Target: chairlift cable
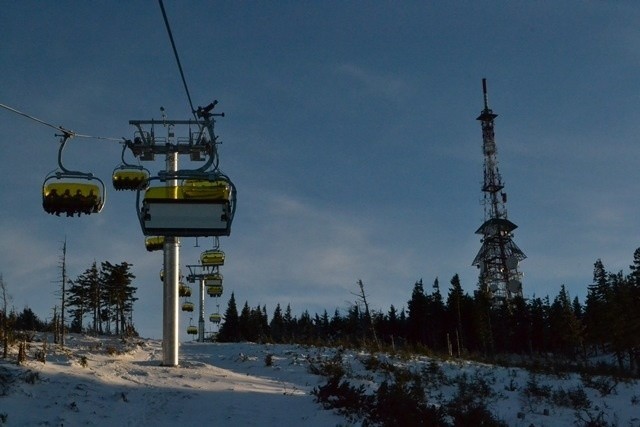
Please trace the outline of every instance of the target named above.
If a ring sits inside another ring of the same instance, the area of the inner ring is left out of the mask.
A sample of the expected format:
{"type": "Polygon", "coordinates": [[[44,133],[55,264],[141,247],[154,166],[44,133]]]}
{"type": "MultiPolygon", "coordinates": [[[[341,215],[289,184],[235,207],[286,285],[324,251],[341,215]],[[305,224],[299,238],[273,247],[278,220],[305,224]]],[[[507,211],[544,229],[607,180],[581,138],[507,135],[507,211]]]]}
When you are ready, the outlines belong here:
{"type": "Polygon", "coordinates": [[[172,33],[171,29],[166,12],[164,6],[163,1],[159,0],[159,3],[162,13],[165,24],[175,57],[179,70],[184,87],[188,100],[192,113],[198,122],[198,118],[196,114],[196,109],[194,108],[186,80],[177,49],[172,33]]]}
{"type": "Polygon", "coordinates": [[[79,134],[71,130],[63,128],[62,126],[56,126],[52,124],[28,114],[7,105],[0,102],[0,107],[17,114],[39,123],[57,130],[70,137],[87,138],[113,141],[122,142],[124,138],[116,138],[96,136],[89,135],[83,134],[79,134]]]}

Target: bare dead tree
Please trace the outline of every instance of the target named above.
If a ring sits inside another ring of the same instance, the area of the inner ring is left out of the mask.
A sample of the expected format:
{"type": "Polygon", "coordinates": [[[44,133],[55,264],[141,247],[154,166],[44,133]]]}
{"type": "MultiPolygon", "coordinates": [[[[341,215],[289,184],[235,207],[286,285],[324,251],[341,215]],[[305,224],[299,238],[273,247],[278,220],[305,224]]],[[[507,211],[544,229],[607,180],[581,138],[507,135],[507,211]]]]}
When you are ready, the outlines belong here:
{"type": "Polygon", "coordinates": [[[2,303],[2,324],[0,325],[3,336],[3,358],[7,358],[8,354],[9,338],[10,333],[9,329],[7,312],[8,308],[8,301],[9,297],[7,294],[6,286],[0,273],[0,299],[2,303]]]}
{"type": "Polygon", "coordinates": [[[62,248],[62,253],[58,265],[60,269],[61,277],[60,281],[55,283],[60,283],[61,303],[60,314],[56,317],[54,311],[54,342],[60,344],[64,349],[65,339],[65,315],[64,315],[66,306],[65,302],[67,278],[66,263],[66,236],[62,248]]]}
{"type": "MultiPolygon", "coordinates": [[[[364,319],[366,323],[364,327],[369,329],[373,338],[375,344],[378,349],[380,348],[379,342],[377,336],[373,319],[370,312],[366,294],[364,289],[364,285],[362,280],[358,279],[357,284],[359,288],[359,293],[351,293],[358,298],[358,301],[362,303],[364,307],[364,319]]],[[[358,302],[355,303],[358,304],[358,302]]]]}

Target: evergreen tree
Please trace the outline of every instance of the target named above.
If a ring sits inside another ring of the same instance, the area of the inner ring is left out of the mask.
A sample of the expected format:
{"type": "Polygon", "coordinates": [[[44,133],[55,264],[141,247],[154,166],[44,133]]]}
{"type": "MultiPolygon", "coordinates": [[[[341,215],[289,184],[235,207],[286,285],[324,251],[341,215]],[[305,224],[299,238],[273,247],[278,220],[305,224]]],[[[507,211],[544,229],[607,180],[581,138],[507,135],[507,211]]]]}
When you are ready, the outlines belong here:
{"type": "Polygon", "coordinates": [[[316,327],[317,331],[316,335],[323,341],[326,342],[330,337],[330,321],[328,313],[325,308],[322,315],[318,317],[316,314],[316,327]]]}
{"type": "Polygon", "coordinates": [[[364,328],[361,315],[359,306],[355,304],[349,308],[344,324],[345,334],[347,338],[351,344],[355,345],[362,342],[361,339],[363,335],[364,328]]]}
{"type": "Polygon", "coordinates": [[[309,312],[306,309],[301,315],[296,324],[296,332],[295,336],[297,340],[299,340],[304,343],[310,343],[315,337],[315,328],[309,312]]]}
{"type": "Polygon", "coordinates": [[[70,330],[73,332],[79,333],[83,331],[84,316],[88,311],[88,297],[89,289],[79,280],[74,281],[70,279],[69,285],[66,289],[67,295],[66,302],[66,306],[72,320],[70,330]]]}
{"type": "Polygon", "coordinates": [[[284,321],[281,308],[278,302],[274,311],[273,316],[270,323],[270,331],[272,340],[277,343],[282,343],[284,334],[284,321]]]}
{"type": "Polygon", "coordinates": [[[464,350],[465,346],[465,331],[463,327],[462,316],[464,302],[465,296],[460,282],[459,275],[455,274],[450,281],[451,287],[449,291],[446,304],[447,322],[448,327],[444,329],[449,336],[449,340],[456,343],[453,346],[457,354],[461,354],[464,350]]]}
{"type": "Polygon", "coordinates": [[[133,328],[132,321],[133,304],[137,299],[134,295],[137,289],[131,284],[135,276],[130,271],[132,264],[125,262],[116,265],[106,261],[101,263],[101,276],[103,280],[104,298],[103,306],[107,307],[107,319],[109,322],[113,321],[115,325],[115,334],[123,334],[133,328]]]}
{"type": "Polygon", "coordinates": [[[385,330],[383,337],[388,339],[394,346],[400,343],[403,335],[402,330],[402,326],[400,320],[399,315],[396,309],[393,304],[390,307],[386,317],[386,322],[387,326],[385,330]]]}
{"type": "Polygon", "coordinates": [[[607,309],[607,304],[610,294],[608,275],[602,262],[599,258],[594,264],[593,283],[589,285],[585,304],[584,319],[586,338],[587,342],[595,349],[600,348],[604,351],[608,340],[609,330],[610,313],[607,309]]]}
{"type": "Polygon", "coordinates": [[[640,373],[640,310],[638,309],[640,306],[640,247],[634,251],[633,258],[633,263],[630,267],[631,272],[627,280],[628,286],[628,293],[626,297],[627,305],[625,312],[627,316],[627,330],[629,354],[630,369],[640,373]]]}
{"type": "Polygon", "coordinates": [[[553,331],[551,338],[551,345],[555,354],[562,354],[574,360],[576,355],[582,344],[582,326],[579,320],[575,315],[571,301],[563,284],[559,293],[551,306],[549,321],[551,330],[553,331]]]}
{"type": "Polygon", "coordinates": [[[232,291],[224,317],[224,321],[221,325],[217,338],[218,341],[223,342],[239,342],[240,340],[239,318],[234,294],[232,291]]]}
{"type": "Polygon", "coordinates": [[[550,333],[548,325],[548,312],[550,311],[550,307],[548,298],[546,299],[546,303],[540,298],[534,297],[531,301],[529,308],[531,319],[531,347],[533,352],[540,353],[545,353],[549,351],[549,339],[550,333]]]}
{"type": "Polygon", "coordinates": [[[255,341],[256,337],[254,334],[255,331],[253,330],[251,322],[251,310],[248,304],[248,301],[246,301],[240,313],[238,320],[238,324],[240,335],[240,341],[255,341]]]}
{"type": "Polygon", "coordinates": [[[284,324],[284,334],[285,342],[292,342],[296,325],[296,319],[292,315],[292,311],[290,305],[291,304],[287,304],[283,318],[284,324]]]}
{"type": "Polygon", "coordinates": [[[428,304],[427,313],[428,316],[427,321],[429,326],[428,339],[428,343],[433,349],[442,350],[445,346],[446,341],[445,338],[446,310],[440,290],[439,281],[436,276],[433,286],[433,292],[427,299],[428,304]]]}
{"type": "Polygon", "coordinates": [[[633,303],[633,286],[623,275],[622,271],[609,275],[610,291],[606,309],[609,314],[610,324],[610,333],[609,338],[612,349],[617,358],[620,369],[624,369],[624,361],[628,355],[633,361],[633,343],[637,337],[635,338],[633,320],[634,316],[632,312],[636,311],[637,307],[633,303]]]}
{"type": "Polygon", "coordinates": [[[263,342],[267,340],[269,333],[269,328],[267,316],[266,311],[266,306],[262,308],[258,305],[256,308],[251,310],[249,321],[250,326],[251,330],[248,337],[250,341],[257,342],[263,342]]]}
{"type": "Polygon", "coordinates": [[[407,337],[410,343],[417,345],[427,345],[426,333],[427,325],[426,326],[427,314],[427,298],[425,294],[422,279],[421,279],[414,284],[411,298],[408,302],[408,310],[409,312],[407,320],[407,337]]]}
{"type": "Polygon", "coordinates": [[[94,261],[90,267],[77,277],[76,281],[71,281],[69,287],[66,291],[67,297],[66,305],[72,318],[72,323],[79,333],[83,328],[83,319],[86,314],[91,315],[92,324],[91,329],[94,334],[102,333],[102,323],[100,315],[101,311],[103,296],[102,282],[96,261],[94,261]]]}
{"type": "Polygon", "coordinates": [[[31,308],[25,307],[21,313],[16,316],[14,327],[17,330],[36,331],[40,331],[44,330],[44,324],[37,316],[32,310],[31,308]]]}
{"type": "Polygon", "coordinates": [[[339,310],[336,308],[332,317],[330,321],[330,329],[332,333],[331,340],[343,340],[345,333],[345,324],[344,320],[341,316],[339,310]]]}
{"type": "Polygon", "coordinates": [[[474,334],[478,343],[477,344],[484,355],[494,355],[494,341],[493,330],[491,321],[492,315],[492,299],[486,286],[478,286],[478,288],[474,293],[473,315],[474,319],[474,334]]]}

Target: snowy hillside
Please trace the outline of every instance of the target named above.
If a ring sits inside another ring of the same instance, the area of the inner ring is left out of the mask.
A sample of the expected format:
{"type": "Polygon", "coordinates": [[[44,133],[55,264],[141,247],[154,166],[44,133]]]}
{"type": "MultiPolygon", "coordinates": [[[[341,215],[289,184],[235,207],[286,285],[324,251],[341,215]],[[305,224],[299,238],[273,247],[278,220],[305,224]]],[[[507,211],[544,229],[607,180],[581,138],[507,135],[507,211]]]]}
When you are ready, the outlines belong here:
{"type": "Polygon", "coordinates": [[[121,425],[302,426],[329,426],[361,424],[317,404],[311,390],[327,383],[327,379],[311,373],[310,367],[335,362],[337,353],[345,370],[345,378],[369,393],[375,393],[379,384],[390,377],[388,369],[380,369],[387,364],[423,374],[429,404],[444,405],[461,395],[462,382],[468,390],[477,390],[479,384],[486,388],[476,399],[484,401],[495,417],[512,426],[541,426],[582,425],[591,420],[600,420],[602,425],[640,426],[640,387],[638,383],[592,378],[588,381],[576,374],[555,376],[535,375],[523,370],[471,363],[435,361],[427,358],[401,359],[384,356],[371,357],[360,353],[291,345],[184,343],[180,349],[180,366],[175,368],[161,367],[161,341],[138,339],[125,343],[115,338],[100,338],[72,335],[67,337],[65,350],[48,343],[46,363],[39,362],[34,357],[42,348],[42,342],[29,343],[27,363],[15,366],[15,353],[6,361],[0,361],[0,422],[9,425],[121,425]]]}

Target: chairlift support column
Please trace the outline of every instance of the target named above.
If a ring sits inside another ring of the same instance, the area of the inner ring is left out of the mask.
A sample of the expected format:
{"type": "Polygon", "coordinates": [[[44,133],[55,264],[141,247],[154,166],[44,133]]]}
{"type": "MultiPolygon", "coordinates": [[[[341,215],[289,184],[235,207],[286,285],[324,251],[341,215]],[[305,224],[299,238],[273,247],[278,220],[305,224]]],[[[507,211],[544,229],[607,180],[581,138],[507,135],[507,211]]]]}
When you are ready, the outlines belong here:
{"type": "Polygon", "coordinates": [[[204,318],[205,308],[204,302],[205,288],[204,283],[205,281],[203,276],[200,280],[200,302],[199,311],[198,334],[198,342],[204,342],[205,328],[205,322],[204,318]]]}
{"type": "MultiPolygon", "coordinates": [[[[179,340],[179,238],[174,236],[165,236],[164,255],[164,266],[165,276],[164,280],[163,301],[163,366],[178,366],[179,340]]],[[[178,152],[168,152],[166,155],[166,168],[167,172],[174,172],[178,170],[178,152]]],[[[177,186],[177,180],[166,180],[166,186],[177,186]]],[[[169,130],[169,140],[173,135],[173,129],[170,125],[169,130]]]]}

